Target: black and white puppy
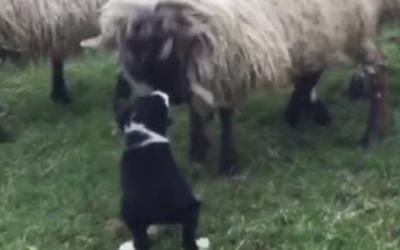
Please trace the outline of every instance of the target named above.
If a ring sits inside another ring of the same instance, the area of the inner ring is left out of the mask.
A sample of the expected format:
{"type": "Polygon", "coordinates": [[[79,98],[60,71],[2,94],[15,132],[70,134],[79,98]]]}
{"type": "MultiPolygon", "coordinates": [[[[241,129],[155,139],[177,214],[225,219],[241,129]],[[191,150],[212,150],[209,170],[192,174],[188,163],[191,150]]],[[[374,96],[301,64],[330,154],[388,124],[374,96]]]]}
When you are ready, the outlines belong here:
{"type": "Polygon", "coordinates": [[[132,103],[119,103],[115,109],[117,122],[125,137],[126,147],[122,155],[120,176],[122,188],[121,213],[122,219],[133,235],[133,247],[137,250],[150,250],[150,242],[146,231],[150,225],[182,224],[182,242],[184,250],[197,250],[196,239],[196,234],[200,211],[201,203],[194,195],[176,163],[172,154],[167,136],[168,128],[171,123],[169,98],[164,92],[156,91],[150,95],[140,96],[132,103]]]}

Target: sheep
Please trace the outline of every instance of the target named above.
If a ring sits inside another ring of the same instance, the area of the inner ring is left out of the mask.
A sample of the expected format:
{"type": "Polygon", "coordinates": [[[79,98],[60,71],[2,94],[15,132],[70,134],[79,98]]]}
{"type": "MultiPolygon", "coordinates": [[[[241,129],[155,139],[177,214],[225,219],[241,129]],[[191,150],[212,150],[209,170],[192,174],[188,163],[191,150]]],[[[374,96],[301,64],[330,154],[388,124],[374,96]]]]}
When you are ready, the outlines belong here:
{"type": "MultiPolygon", "coordinates": [[[[354,62],[360,65],[367,78],[371,91],[369,120],[360,144],[368,147],[372,133],[376,132],[379,138],[384,138],[386,115],[386,70],[384,57],[376,42],[378,31],[388,13],[400,14],[400,0],[394,0],[253,0],[159,0],[157,3],[149,2],[148,9],[144,12],[132,8],[132,13],[125,19],[131,22],[119,44],[119,54],[124,73],[133,83],[155,89],[159,89],[169,94],[174,104],[189,103],[191,108],[191,120],[198,131],[191,133],[198,138],[192,138],[192,146],[202,153],[206,150],[197,145],[207,145],[208,141],[204,134],[205,115],[219,110],[221,123],[221,145],[219,174],[232,174],[235,168],[232,118],[234,114],[234,107],[253,91],[284,86],[292,82],[296,86],[286,110],[287,121],[296,124],[304,106],[310,106],[316,113],[315,119],[322,124],[329,123],[330,115],[322,100],[317,97],[315,87],[323,71],[330,68],[344,65],[354,62]],[[138,16],[138,12],[143,13],[141,18],[131,19],[132,15],[138,16]],[[295,109],[298,104],[302,109],[295,109]],[[308,96],[308,102],[303,99],[308,96]]],[[[103,24],[102,30],[106,30],[107,24],[103,24]]]]}
{"type": "Polygon", "coordinates": [[[24,60],[35,60],[41,57],[50,57],[52,70],[52,84],[51,97],[55,102],[64,103],[70,103],[71,99],[66,86],[64,78],[64,61],[66,57],[77,52],[80,48],[79,43],[81,40],[94,36],[99,30],[98,17],[98,10],[107,0],[55,0],[51,1],[21,0],[4,0],[0,9],[0,44],[11,49],[20,50],[24,60]]]}
{"type": "Polygon", "coordinates": [[[120,177],[122,190],[121,207],[121,217],[131,232],[133,237],[134,250],[150,250],[150,243],[146,231],[151,224],[182,224],[182,245],[185,250],[197,250],[196,237],[196,232],[200,213],[201,201],[194,195],[176,163],[170,148],[167,134],[168,128],[171,124],[169,97],[164,92],[156,91],[149,95],[139,97],[133,102],[119,102],[115,107],[115,117],[119,128],[124,134],[126,145],[120,161],[121,170],[120,177]]]}
{"type": "Polygon", "coordinates": [[[24,63],[32,61],[36,61],[40,58],[50,58],[52,75],[50,97],[54,102],[64,104],[70,104],[72,100],[67,87],[64,77],[64,62],[66,58],[78,52],[81,48],[79,44],[82,39],[90,38],[99,32],[98,16],[100,8],[107,0],[54,0],[50,1],[44,0],[2,0],[0,11],[0,61],[3,62],[8,59],[16,63],[24,63]]]}

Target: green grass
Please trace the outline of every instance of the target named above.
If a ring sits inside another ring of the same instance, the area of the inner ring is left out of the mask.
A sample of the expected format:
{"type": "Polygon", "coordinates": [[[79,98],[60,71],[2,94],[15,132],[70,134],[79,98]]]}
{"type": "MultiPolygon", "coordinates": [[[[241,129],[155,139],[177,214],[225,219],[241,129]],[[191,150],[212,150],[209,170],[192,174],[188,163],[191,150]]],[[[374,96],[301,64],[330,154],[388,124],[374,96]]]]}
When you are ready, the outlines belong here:
{"type": "MultiPolygon", "coordinates": [[[[389,136],[383,143],[375,144],[367,151],[355,146],[365,128],[367,109],[366,103],[352,103],[343,96],[349,71],[340,70],[327,72],[319,91],[334,115],[334,123],[328,127],[319,127],[310,122],[305,122],[294,132],[283,121],[283,109],[289,97],[290,89],[283,89],[274,93],[253,95],[240,109],[236,118],[236,140],[240,155],[239,166],[246,178],[231,180],[215,178],[217,166],[218,140],[213,140],[212,154],[207,165],[198,174],[188,162],[188,122],[185,107],[177,108],[172,134],[172,143],[177,157],[194,187],[204,200],[199,235],[210,237],[212,249],[241,250],[270,250],[274,249],[313,250],[333,249],[354,250],[400,249],[400,154],[400,101],[397,97],[400,93],[400,51],[397,46],[383,41],[390,66],[390,117],[389,136]]],[[[118,162],[122,147],[122,140],[115,132],[110,103],[115,81],[116,66],[112,59],[100,54],[77,59],[67,65],[68,79],[73,92],[74,104],[66,107],[53,104],[48,97],[49,70],[44,64],[19,71],[10,67],[0,70],[1,88],[0,95],[1,105],[10,109],[3,121],[15,137],[14,143],[0,145],[0,250],[114,250],[130,236],[126,230],[108,228],[109,221],[117,218],[119,193],[118,180],[118,162]]],[[[162,234],[155,239],[155,249],[178,249],[179,239],[175,228],[162,234]]],[[[217,123],[210,125],[210,135],[217,135],[218,127],[217,123]]]]}

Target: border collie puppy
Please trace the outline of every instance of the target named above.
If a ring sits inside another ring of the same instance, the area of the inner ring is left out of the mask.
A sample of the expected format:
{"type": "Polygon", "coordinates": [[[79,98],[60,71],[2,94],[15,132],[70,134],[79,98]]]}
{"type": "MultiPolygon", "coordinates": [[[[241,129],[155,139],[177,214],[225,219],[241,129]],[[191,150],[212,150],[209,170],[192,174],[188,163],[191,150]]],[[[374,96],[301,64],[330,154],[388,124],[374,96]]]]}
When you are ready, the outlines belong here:
{"type": "Polygon", "coordinates": [[[196,234],[200,211],[201,203],[194,195],[176,163],[172,154],[167,136],[168,127],[171,123],[169,98],[164,92],[156,91],[149,95],[138,97],[133,103],[121,102],[116,106],[116,120],[125,137],[126,146],[120,162],[121,171],[120,175],[122,191],[121,208],[121,215],[122,219],[133,235],[133,247],[137,250],[150,250],[150,243],[147,232],[148,227],[155,224],[159,225],[178,224],[182,225],[182,245],[185,250],[197,250],[196,239],[196,234]]]}

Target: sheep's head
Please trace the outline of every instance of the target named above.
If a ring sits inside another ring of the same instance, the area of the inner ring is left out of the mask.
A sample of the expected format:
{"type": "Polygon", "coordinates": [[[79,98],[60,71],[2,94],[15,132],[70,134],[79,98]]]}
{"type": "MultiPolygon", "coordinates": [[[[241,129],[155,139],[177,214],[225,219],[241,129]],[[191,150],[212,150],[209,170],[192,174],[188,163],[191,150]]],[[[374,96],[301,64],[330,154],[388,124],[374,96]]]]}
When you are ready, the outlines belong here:
{"type": "Polygon", "coordinates": [[[191,94],[190,89],[190,83],[187,76],[190,58],[196,45],[198,45],[201,38],[201,33],[199,27],[203,27],[205,16],[193,15],[193,11],[188,11],[188,6],[180,4],[159,5],[154,12],[144,14],[132,22],[127,36],[123,39],[120,49],[120,59],[124,67],[125,72],[139,83],[145,84],[155,90],[160,90],[167,93],[171,98],[172,104],[179,104],[188,102],[191,94]]]}

